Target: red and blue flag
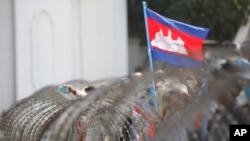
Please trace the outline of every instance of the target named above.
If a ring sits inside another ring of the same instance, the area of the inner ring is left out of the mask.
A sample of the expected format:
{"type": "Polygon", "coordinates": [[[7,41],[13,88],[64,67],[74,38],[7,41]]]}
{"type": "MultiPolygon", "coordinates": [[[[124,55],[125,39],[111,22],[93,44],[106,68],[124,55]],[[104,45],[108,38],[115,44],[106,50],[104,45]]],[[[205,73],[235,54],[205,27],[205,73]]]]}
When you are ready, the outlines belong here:
{"type": "Polygon", "coordinates": [[[208,28],[203,28],[190,25],[173,20],[165,17],[147,8],[146,7],[146,12],[147,18],[149,39],[151,46],[151,52],[153,59],[167,63],[175,66],[188,67],[194,67],[201,66],[204,59],[203,56],[203,44],[208,34],[209,30],[208,28]]]}

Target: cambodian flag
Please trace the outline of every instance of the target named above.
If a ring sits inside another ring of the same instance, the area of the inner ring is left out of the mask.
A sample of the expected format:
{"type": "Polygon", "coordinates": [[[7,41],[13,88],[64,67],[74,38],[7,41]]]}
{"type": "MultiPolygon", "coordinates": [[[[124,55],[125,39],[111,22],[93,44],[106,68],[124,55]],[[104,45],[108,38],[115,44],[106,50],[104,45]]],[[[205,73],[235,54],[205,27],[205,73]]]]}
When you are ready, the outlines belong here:
{"type": "Polygon", "coordinates": [[[202,50],[204,41],[208,35],[209,29],[207,28],[203,28],[190,25],[173,20],[165,17],[147,8],[146,7],[146,11],[148,27],[149,40],[151,44],[151,52],[153,59],[165,62],[175,66],[190,67],[188,68],[194,67],[201,66],[203,59],[203,52],[202,50]]]}

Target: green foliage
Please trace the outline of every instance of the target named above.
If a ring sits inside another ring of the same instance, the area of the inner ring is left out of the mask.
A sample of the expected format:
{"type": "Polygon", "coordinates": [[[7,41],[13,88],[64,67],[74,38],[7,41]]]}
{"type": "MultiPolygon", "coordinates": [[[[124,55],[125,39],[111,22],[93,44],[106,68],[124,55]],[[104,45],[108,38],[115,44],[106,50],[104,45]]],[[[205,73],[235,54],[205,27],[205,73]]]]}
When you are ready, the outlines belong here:
{"type": "MultiPolygon", "coordinates": [[[[250,0],[147,0],[148,9],[149,8],[166,17],[186,23],[198,26],[210,28],[210,32],[208,38],[209,39],[217,40],[221,41],[226,40],[232,40],[236,33],[240,25],[245,24],[247,18],[250,14],[250,0]]],[[[129,31],[129,37],[140,37],[145,44],[145,31],[141,0],[128,0],[128,9],[129,31]]]]}

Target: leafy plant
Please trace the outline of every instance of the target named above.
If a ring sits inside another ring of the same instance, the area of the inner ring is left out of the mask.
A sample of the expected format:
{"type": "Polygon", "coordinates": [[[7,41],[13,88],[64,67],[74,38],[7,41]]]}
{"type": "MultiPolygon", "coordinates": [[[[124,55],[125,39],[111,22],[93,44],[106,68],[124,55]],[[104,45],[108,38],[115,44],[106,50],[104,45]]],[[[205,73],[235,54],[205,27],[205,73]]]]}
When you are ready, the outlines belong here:
{"type": "MultiPolygon", "coordinates": [[[[236,33],[240,25],[246,24],[247,19],[250,15],[250,0],[147,0],[148,9],[149,8],[166,17],[186,23],[198,26],[210,28],[210,32],[208,38],[211,39],[220,41],[227,40],[232,40],[236,33]]],[[[129,37],[137,37],[141,38],[142,43],[145,44],[145,31],[143,15],[142,6],[141,1],[135,0],[128,0],[128,5],[129,37]]]]}

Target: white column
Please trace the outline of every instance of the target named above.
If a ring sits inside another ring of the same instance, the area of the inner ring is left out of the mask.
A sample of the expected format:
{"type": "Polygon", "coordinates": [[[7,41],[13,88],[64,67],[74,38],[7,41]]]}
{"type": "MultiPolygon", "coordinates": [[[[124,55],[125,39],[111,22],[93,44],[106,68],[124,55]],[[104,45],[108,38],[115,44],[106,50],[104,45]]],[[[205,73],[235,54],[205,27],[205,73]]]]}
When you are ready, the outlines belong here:
{"type": "Polygon", "coordinates": [[[78,25],[80,17],[78,17],[79,13],[78,8],[80,7],[79,0],[40,0],[36,1],[32,0],[14,0],[15,10],[15,52],[16,90],[17,99],[19,100],[31,95],[36,91],[48,85],[62,83],[73,79],[80,78],[81,73],[80,52],[81,54],[79,40],[80,40],[78,32],[80,31],[78,25]]]}
{"type": "Polygon", "coordinates": [[[14,92],[15,94],[14,79],[14,36],[13,31],[14,33],[13,26],[13,5],[11,0],[0,0],[0,51],[0,67],[1,65],[0,74],[0,112],[1,114],[2,110],[7,110],[12,103],[13,103],[15,99],[14,92]]]}
{"type": "Polygon", "coordinates": [[[97,0],[82,0],[81,3],[81,23],[82,47],[83,79],[90,80],[95,80],[108,77],[120,76],[127,75],[128,71],[128,48],[127,29],[126,6],[126,0],[107,0],[103,1],[97,0]]]}
{"type": "Polygon", "coordinates": [[[240,43],[241,45],[246,41],[249,36],[250,28],[250,17],[249,15],[248,22],[244,25],[240,26],[235,37],[233,41],[236,42],[240,43]]]}

